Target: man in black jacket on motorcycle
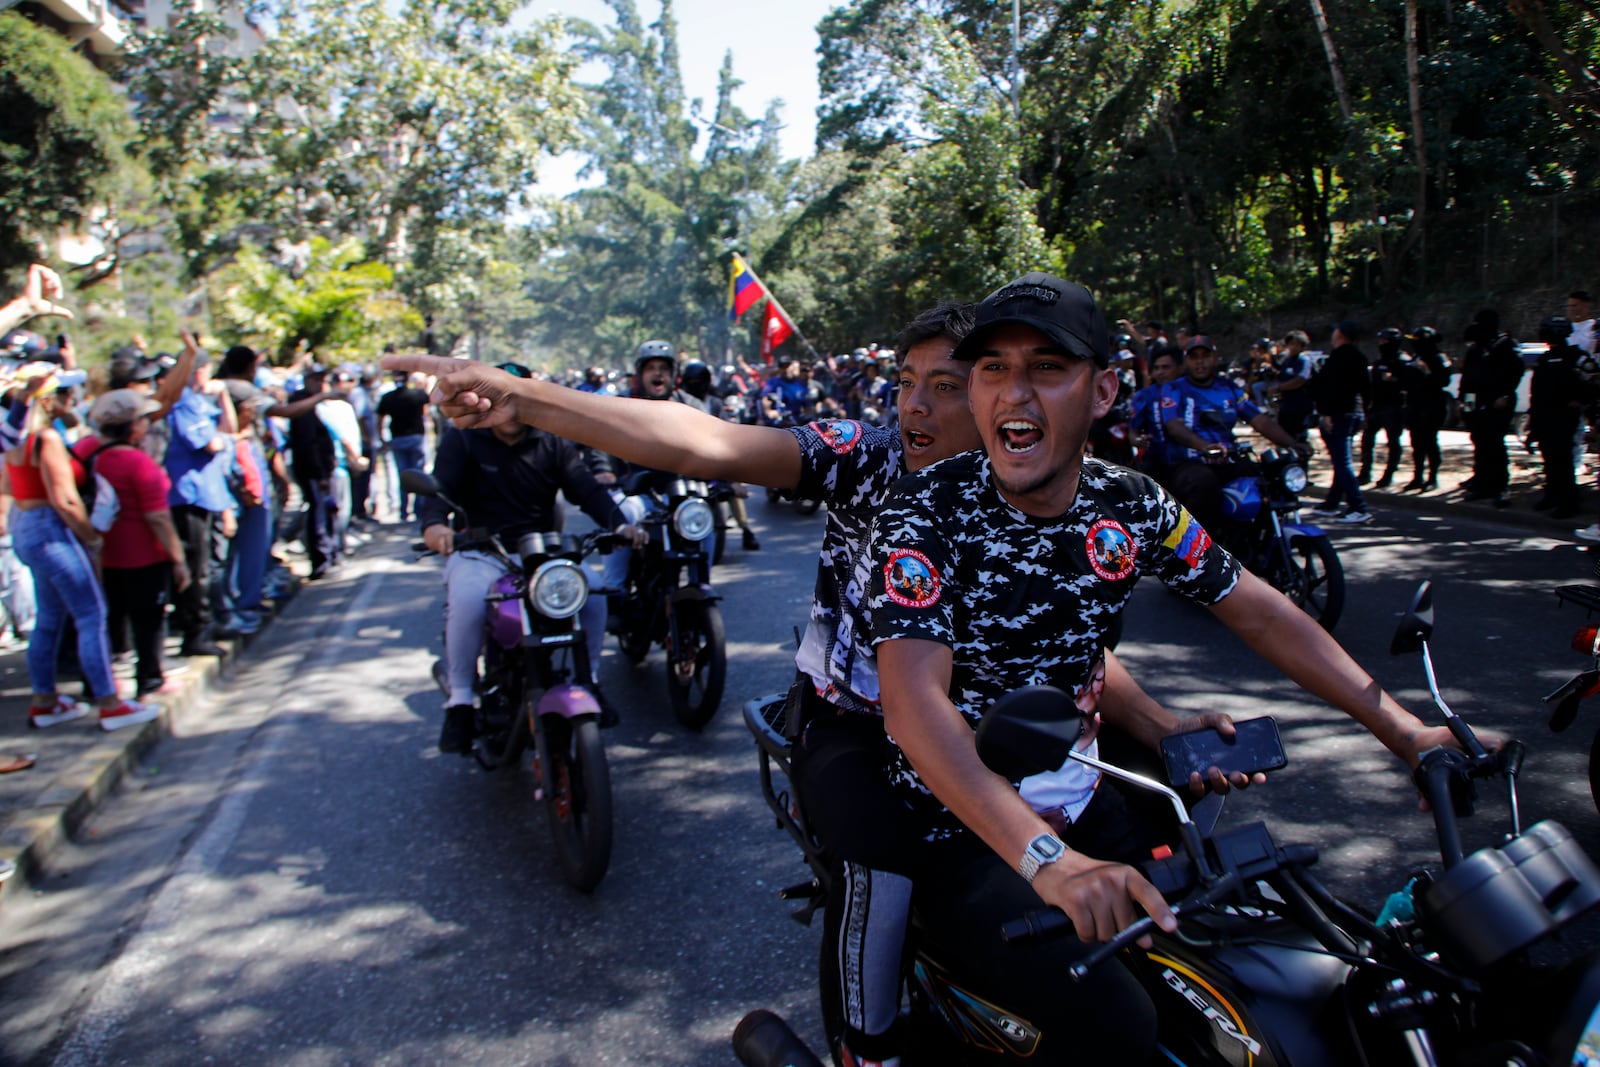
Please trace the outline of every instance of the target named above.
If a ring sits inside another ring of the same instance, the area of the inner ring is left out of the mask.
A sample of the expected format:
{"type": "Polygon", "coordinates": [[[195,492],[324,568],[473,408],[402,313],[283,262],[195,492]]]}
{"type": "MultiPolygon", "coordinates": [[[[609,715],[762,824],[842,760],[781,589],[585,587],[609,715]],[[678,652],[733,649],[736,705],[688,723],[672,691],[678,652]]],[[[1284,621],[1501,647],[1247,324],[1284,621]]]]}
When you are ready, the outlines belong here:
{"type": "MultiPolygon", "coordinates": [[[[1003,288],[979,305],[976,327],[953,355],[973,362],[968,401],[985,446],[902,479],[876,515],[871,552],[871,625],[881,679],[886,730],[897,747],[890,780],[921,822],[927,840],[916,879],[919,913],[973,994],[1042,1032],[1033,1063],[1143,1063],[1154,1048],[1155,1022],[1149,998],[1120,963],[1108,962],[1078,986],[1064,987],[1066,966],[1134,921],[1140,907],[1170,933],[1176,922],[1161,895],[1129,864],[1143,846],[1112,789],[1096,789],[1097,775],[1076,763],[1019,784],[992,773],[978,759],[971,732],[987,704],[1019,684],[1055,684],[1153,748],[1165,734],[1188,728],[1136,690],[1104,688],[1107,633],[1141,573],[1157,574],[1170,587],[1204,604],[1262,655],[1309,691],[1341,707],[1411,765],[1427,749],[1451,743],[1446,728],[1428,728],[1389,697],[1316,623],[1215,545],[1199,524],[1151,479],[1084,456],[1089,425],[1114,401],[1118,382],[1108,366],[1106,322],[1084,288],[1035,272],[1003,288]],[[1065,910],[1079,936],[1021,949],[1000,943],[999,926],[1042,901],[1065,910]]],[[[1082,744],[1094,751],[1093,723],[1082,744]]]]}
{"type": "MultiPolygon", "coordinates": [[[[520,424],[510,423],[488,429],[448,429],[439,442],[432,473],[444,494],[463,509],[473,537],[497,535],[507,551],[514,552],[521,534],[561,530],[563,514],[556,495],[563,492],[600,526],[640,543],[644,532],[626,523],[622,512],[587,467],[578,448],[570,442],[520,424]]],[[[482,647],[487,593],[506,568],[493,554],[467,543],[457,552],[461,514],[453,525],[448,504],[433,496],[420,498],[422,537],[428,548],[445,558],[444,579],[447,587],[445,659],[449,692],[438,746],[443,752],[470,753],[473,737],[473,684],[482,647]]],[[[604,636],[605,600],[593,596],[581,613],[592,667],[598,667],[604,636]]],[[[606,720],[615,718],[603,702],[606,720]]]]}

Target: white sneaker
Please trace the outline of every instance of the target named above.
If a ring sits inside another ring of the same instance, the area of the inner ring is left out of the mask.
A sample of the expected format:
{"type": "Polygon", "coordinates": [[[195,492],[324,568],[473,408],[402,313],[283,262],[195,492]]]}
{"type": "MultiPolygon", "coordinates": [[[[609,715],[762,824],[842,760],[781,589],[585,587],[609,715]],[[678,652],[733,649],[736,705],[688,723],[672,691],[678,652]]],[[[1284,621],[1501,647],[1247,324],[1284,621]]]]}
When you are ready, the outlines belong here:
{"type": "Polygon", "coordinates": [[[58,695],[53,705],[46,707],[31,707],[29,714],[29,723],[31,728],[45,728],[84,717],[87,713],[87,708],[66,695],[58,695]]]}
{"type": "Polygon", "coordinates": [[[1335,521],[1342,524],[1360,524],[1370,522],[1373,516],[1370,513],[1364,510],[1353,510],[1337,518],[1335,521]]]}
{"type": "Polygon", "coordinates": [[[1587,527],[1575,531],[1574,536],[1581,540],[1589,542],[1600,543],[1600,522],[1587,527]]]}
{"type": "Polygon", "coordinates": [[[105,731],[111,731],[151,721],[159,717],[162,709],[155,704],[146,704],[133,700],[126,700],[116,708],[102,709],[99,714],[100,727],[105,731]]]}

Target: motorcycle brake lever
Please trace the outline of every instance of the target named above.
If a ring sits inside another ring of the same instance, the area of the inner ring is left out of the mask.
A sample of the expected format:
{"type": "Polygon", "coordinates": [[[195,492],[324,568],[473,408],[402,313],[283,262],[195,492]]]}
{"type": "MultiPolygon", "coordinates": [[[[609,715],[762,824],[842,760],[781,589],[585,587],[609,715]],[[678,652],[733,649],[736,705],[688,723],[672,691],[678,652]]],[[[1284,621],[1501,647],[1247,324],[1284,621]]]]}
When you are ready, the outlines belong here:
{"type": "MultiPolygon", "coordinates": [[[[1082,981],[1094,967],[1146,935],[1156,931],[1155,921],[1146,915],[1122,930],[1110,941],[1105,942],[1087,956],[1070,967],[1069,974],[1073,981],[1082,981]]],[[[1188,913],[1206,908],[1238,889],[1242,880],[1237,871],[1229,871],[1199,893],[1173,906],[1171,910],[1175,918],[1181,918],[1188,913]]]]}

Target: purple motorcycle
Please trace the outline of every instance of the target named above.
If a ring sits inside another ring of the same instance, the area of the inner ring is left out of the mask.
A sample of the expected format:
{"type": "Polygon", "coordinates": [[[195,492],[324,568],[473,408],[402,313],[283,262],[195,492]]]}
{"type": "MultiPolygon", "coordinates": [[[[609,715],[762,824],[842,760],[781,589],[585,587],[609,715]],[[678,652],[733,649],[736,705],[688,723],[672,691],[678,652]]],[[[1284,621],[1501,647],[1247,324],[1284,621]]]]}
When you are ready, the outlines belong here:
{"type": "MultiPolygon", "coordinates": [[[[515,552],[509,554],[497,536],[469,528],[457,538],[456,551],[478,551],[496,557],[508,569],[487,594],[483,666],[477,685],[475,758],[488,770],[520,767],[525,751],[534,750],[534,798],[543,801],[563,875],[577,890],[591,892],[607,872],[613,840],[612,800],[607,761],[600,733],[601,707],[587,683],[591,676],[587,644],[576,620],[590,593],[581,560],[590,552],[619,543],[613,534],[598,531],[580,539],[564,539],[560,533],[527,533],[518,539],[515,552]]],[[[400,478],[408,493],[438,497],[460,513],[429,474],[406,470],[400,478]]],[[[435,662],[434,675],[442,690],[448,691],[442,662],[435,662]]]]}

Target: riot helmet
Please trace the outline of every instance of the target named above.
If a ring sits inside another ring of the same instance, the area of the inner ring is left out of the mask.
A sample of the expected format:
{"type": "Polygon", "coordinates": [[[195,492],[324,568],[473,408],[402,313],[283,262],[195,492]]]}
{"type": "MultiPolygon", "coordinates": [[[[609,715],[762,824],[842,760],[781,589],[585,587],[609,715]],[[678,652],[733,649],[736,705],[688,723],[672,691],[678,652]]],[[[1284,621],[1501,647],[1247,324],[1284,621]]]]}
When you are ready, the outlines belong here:
{"type": "Polygon", "coordinates": [[[691,360],[684,365],[680,374],[680,385],[688,393],[698,399],[703,399],[709,394],[712,381],[711,369],[701,360],[691,360]]]}

